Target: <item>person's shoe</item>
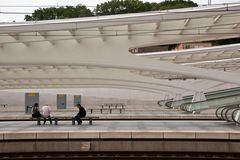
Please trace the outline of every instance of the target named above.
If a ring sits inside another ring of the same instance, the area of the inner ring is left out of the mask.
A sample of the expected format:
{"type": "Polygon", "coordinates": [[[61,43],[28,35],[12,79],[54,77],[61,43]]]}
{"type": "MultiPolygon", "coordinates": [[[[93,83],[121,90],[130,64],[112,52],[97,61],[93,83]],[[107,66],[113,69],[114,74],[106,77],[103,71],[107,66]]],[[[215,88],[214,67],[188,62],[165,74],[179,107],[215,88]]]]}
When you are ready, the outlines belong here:
{"type": "Polygon", "coordinates": [[[81,125],[83,123],[78,123],[78,125],[81,125]]]}

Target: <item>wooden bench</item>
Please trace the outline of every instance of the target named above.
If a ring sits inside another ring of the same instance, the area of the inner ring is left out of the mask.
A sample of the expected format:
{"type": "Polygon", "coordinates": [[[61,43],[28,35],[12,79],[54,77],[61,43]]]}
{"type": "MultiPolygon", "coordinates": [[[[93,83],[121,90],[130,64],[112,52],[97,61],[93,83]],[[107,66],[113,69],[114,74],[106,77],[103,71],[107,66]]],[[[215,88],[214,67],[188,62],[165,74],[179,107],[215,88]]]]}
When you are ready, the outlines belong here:
{"type": "MultiPolygon", "coordinates": [[[[58,121],[68,121],[68,120],[72,121],[72,125],[75,125],[75,118],[73,117],[51,117],[51,118],[55,125],[58,125],[58,121]]],[[[93,119],[99,119],[99,117],[87,116],[88,117],[84,117],[80,119],[82,120],[86,121],[85,120],[89,121],[89,125],[93,125],[92,124],[93,119]]],[[[45,119],[41,117],[42,118],[32,118],[35,119],[37,120],[37,125],[41,125],[41,120],[45,119]]]]}

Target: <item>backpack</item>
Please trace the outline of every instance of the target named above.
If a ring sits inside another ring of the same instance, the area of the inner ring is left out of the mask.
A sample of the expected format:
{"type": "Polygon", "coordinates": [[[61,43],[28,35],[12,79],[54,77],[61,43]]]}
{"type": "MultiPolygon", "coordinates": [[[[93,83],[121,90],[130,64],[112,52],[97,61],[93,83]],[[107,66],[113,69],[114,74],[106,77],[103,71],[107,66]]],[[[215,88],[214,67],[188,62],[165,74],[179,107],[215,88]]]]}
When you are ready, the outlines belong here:
{"type": "Polygon", "coordinates": [[[84,107],[80,106],[79,113],[77,114],[81,117],[85,117],[86,115],[86,111],[84,107]]]}

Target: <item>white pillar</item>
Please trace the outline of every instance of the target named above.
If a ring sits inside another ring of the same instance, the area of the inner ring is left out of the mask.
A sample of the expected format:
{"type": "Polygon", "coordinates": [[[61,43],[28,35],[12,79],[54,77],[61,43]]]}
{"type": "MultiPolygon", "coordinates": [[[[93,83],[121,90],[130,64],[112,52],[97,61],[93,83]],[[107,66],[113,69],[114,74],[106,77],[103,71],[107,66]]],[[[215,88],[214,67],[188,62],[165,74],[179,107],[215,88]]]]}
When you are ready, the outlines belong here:
{"type": "Polygon", "coordinates": [[[181,105],[182,101],[181,103],[182,97],[181,93],[178,93],[174,96],[176,97],[172,100],[176,102],[173,102],[171,106],[173,109],[177,108],[181,105]]]}
{"type": "Polygon", "coordinates": [[[165,95],[164,100],[168,100],[169,99],[169,95],[165,95]]]}
{"type": "Polygon", "coordinates": [[[211,5],[211,0],[208,0],[208,5],[211,5]]]}
{"type": "Polygon", "coordinates": [[[194,96],[193,97],[192,102],[194,102],[205,101],[206,99],[206,97],[204,93],[202,92],[195,92],[194,96]]]}
{"type": "MultiPolygon", "coordinates": [[[[205,92],[195,92],[194,96],[193,97],[192,102],[201,102],[206,101],[206,97],[204,93],[205,92]]],[[[192,110],[193,108],[193,113],[196,114],[196,113],[200,113],[201,108],[206,108],[207,103],[205,102],[203,103],[193,103],[191,106],[192,110]]]]}

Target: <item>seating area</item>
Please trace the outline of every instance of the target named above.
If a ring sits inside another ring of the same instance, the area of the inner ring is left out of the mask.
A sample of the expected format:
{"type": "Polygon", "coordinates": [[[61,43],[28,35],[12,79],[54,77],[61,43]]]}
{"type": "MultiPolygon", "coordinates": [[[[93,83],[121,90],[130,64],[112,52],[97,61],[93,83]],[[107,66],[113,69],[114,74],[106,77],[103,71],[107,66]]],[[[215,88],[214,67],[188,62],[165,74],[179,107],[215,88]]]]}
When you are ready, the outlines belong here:
{"type": "Polygon", "coordinates": [[[109,109],[112,108],[118,108],[118,107],[123,109],[127,106],[125,104],[121,103],[107,103],[99,105],[102,109],[103,108],[108,107],[109,109]]]}
{"type": "Polygon", "coordinates": [[[93,111],[97,111],[96,112],[101,114],[106,113],[111,113],[109,114],[116,113],[115,111],[118,111],[116,112],[121,114],[125,109],[126,105],[122,103],[106,103],[98,105],[98,107],[92,108],[87,109],[89,110],[91,114],[96,113],[93,111]]]}
{"type": "Polygon", "coordinates": [[[6,104],[0,104],[0,106],[4,107],[4,108],[8,105],[6,104]]]}
{"type": "MultiPolygon", "coordinates": [[[[57,117],[51,117],[52,121],[54,121],[54,124],[57,125],[58,125],[58,122],[61,121],[71,121],[73,126],[74,124],[75,126],[75,121],[74,117],[62,116],[61,117],[59,116],[57,117]]],[[[89,126],[90,125],[94,124],[91,122],[95,119],[99,119],[99,117],[93,116],[95,117],[91,116],[87,116],[87,117],[80,118],[84,121],[88,121],[89,122],[89,126]]],[[[43,118],[34,118],[32,119],[37,121],[37,125],[41,125],[41,121],[43,121],[43,118]]]]}

